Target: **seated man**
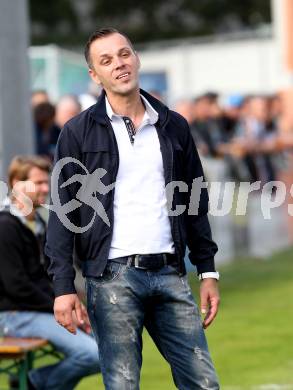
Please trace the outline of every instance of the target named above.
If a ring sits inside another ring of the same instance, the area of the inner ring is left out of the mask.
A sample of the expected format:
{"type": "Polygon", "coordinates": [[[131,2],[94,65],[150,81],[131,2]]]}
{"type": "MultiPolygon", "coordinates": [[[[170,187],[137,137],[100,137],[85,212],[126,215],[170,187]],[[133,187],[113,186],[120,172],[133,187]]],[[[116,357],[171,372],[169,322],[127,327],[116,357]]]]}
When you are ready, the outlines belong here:
{"type": "Polygon", "coordinates": [[[54,296],[50,281],[45,270],[46,266],[46,259],[43,254],[43,244],[45,236],[45,223],[37,212],[37,208],[46,201],[49,188],[49,163],[41,157],[16,157],[10,165],[8,174],[9,178],[9,185],[12,190],[9,204],[0,211],[0,329],[5,336],[30,338],[37,337],[46,339],[52,343],[56,349],[64,354],[64,359],[59,362],[30,371],[28,381],[30,389],[55,390],[72,390],[84,376],[98,373],[100,369],[98,349],[94,340],[89,334],[90,328],[86,311],[83,306],[76,314],[76,322],[79,326],[75,335],[71,334],[56,323],[53,313],[54,296]]]}

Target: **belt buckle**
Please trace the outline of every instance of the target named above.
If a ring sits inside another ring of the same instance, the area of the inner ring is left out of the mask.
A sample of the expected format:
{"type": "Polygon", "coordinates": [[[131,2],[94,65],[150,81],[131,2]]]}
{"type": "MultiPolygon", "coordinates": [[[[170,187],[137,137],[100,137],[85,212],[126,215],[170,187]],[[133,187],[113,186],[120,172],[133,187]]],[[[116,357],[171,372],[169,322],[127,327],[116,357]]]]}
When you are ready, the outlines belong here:
{"type": "Polygon", "coordinates": [[[134,267],[140,269],[144,269],[144,270],[148,268],[139,266],[139,263],[140,255],[135,255],[134,258],[134,267]]]}

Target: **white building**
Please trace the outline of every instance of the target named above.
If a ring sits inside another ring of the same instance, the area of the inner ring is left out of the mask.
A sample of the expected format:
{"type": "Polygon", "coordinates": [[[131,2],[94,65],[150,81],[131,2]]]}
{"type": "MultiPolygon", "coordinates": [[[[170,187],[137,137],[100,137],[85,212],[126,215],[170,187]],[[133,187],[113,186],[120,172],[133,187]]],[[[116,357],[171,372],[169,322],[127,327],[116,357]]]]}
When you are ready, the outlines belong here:
{"type": "MultiPolygon", "coordinates": [[[[169,103],[183,97],[192,97],[208,90],[218,91],[223,94],[238,93],[271,93],[290,85],[290,75],[285,67],[286,30],[285,22],[282,16],[283,8],[287,0],[272,0],[273,26],[266,26],[260,30],[196,39],[189,39],[150,43],[138,48],[142,65],[141,85],[146,89],[161,92],[169,103]]],[[[64,93],[82,93],[87,89],[89,80],[83,55],[62,50],[55,46],[30,48],[30,55],[32,67],[32,89],[43,88],[47,89],[54,100],[64,93]]]]}

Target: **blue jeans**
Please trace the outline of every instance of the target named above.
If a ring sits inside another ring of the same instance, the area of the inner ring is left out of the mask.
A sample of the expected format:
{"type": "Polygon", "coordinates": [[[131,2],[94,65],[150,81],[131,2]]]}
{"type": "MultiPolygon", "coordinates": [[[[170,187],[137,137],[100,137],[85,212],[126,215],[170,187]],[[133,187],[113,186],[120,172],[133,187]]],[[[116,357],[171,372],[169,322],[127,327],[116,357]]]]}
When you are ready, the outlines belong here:
{"type": "Polygon", "coordinates": [[[65,358],[57,363],[29,371],[30,380],[38,390],[72,390],[83,377],[100,372],[100,365],[98,349],[94,338],[78,330],[76,336],[70,333],[56,323],[53,314],[48,313],[11,311],[7,312],[0,312],[0,328],[5,336],[30,338],[37,337],[46,339],[52,343],[56,349],[64,354],[65,358]]]}
{"type": "Polygon", "coordinates": [[[139,390],[140,371],[142,363],[142,331],[145,326],[160,352],[170,364],[175,385],[182,390],[205,389],[214,390],[219,388],[217,377],[210,357],[199,311],[194,301],[186,276],[180,277],[173,266],[166,266],[158,271],[147,271],[109,261],[105,271],[101,277],[95,278],[87,278],[86,284],[87,290],[88,311],[94,333],[98,343],[101,360],[101,369],[106,390],[139,390]]]}

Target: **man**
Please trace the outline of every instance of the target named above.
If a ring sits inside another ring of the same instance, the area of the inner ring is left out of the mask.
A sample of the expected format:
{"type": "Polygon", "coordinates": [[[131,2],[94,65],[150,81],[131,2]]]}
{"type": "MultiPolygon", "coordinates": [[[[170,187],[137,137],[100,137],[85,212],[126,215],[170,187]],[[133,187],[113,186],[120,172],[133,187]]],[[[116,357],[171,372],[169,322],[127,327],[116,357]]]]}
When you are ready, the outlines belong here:
{"type": "Polygon", "coordinates": [[[218,98],[216,93],[212,92],[208,92],[199,96],[194,100],[193,107],[193,120],[190,126],[191,133],[196,144],[201,154],[207,157],[221,157],[225,151],[225,147],[223,147],[225,140],[220,121],[221,112],[217,100],[218,98]]]}
{"type": "Polygon", "coordinates": [[[73,117],[77,115],[81,112],[81,105],[79,101],[75,95],[65,95],[61,97],[56,105],[56,114],[55,121],[57,125],[61,128],[63,128],[64,124],[73,117]]]}
{"type": "Polygon", "coordinates": [[[47,91],[43,90],[36,90],[31,93],[31,106],[33,109],[38,105],[44,103],[49,103],[49,97],[47,91]]]}
{"type": "Polygon", "coordinates": [[[188,205],[193,178],[203,176],[202,168],[186,122],[180,115],[170,111],[159,101],[139,88],[138,81],[139,59],[128,38],[114,29],[102,29],[93,34],[86,45],[85,54],[91,78],[105,89],[97,103],[67,123],[61,133],[56,150],[54,171],[61,173],[52,182],[54,199],[58,193],[60,203],[50,215],[46,251],[51,260],[49,271],[53,278],[55,293],[54,311],[56,320],[71,332],[76,332],[72,314],[80,311],[80,304],[74,288],[74,272],[72,266],[73,245],[83,265],[83,274],[86,278],[88,314],[100,349],[102,375],[107,390],[138,389],[142,356],[142,331],[145,326],[161,352],[170,364],[175,384],[181,389],[219,389],[218,383],[207,347],[200,316],[188,285],[183,259],[187,242],[190,249],[190,259],[196,265],[201,278],[201,310],[207,314],[202,324],[206,328],[216,316],[219,297],[213,257],[218,248],[212,240],[207,216],[208,208],[207,192],[203,189],[197,215],[188,215],[187,211],[178,216],[168,215],[167,192],[165,186],[171,182],[184,181],[189,194],[174,190],[172,212],[180,205],[188,205]],[[103,174],[98,184],[97,176],[102,167],[103,174]],[[84,202],[76,201],[83,197],[84,202]],[[109,191],[115,181],[114,189],[109,191]],[[106,212],[108,218],[101,211],[106,212]]]}
{"type": "Polygon", "coordinates": [[[185,118],[189,125],[193,122],[193,103],[191,100],[187,99],[182,99],[177,101],[174,107],[174,111],[175,111],[185,118]]]}
{"type": "Polygon", "coordinates": [[[38,157],[24,157],[18,156],[12,161],[9,168],[9,184],[12,190],[11,200],[5,209],[0,212],[0,256],[1,260],[0,275],[0,327],[4,335],[13,337],[44,338],[50,341],[56,349],[64,354],[64,359],[53,365],[49,365],[30,371],[28,381],[30,389],[57,390],[71,390],[85,376],[99,372],[99,359],[97,346],[93,338],[87,334],[90,330],[85,310],[83,310],[83,319],[79,317],[79,322],[83,321],[83,331],[79,329],[76,337],[66,331],[56,323],[53,314],[54,296],[51,283],[45,270],[45,264],[47,260],[43,255],[43,247],[45,236],[45,225],[37,210],[40,205],[45,203],[49,188],[48,183],[50,166],[45,159],[38,157]]]}
{"type": "Polygon", "coordinates": [[[35,128],[36,154],[42,156],[47,157],[51,160],[53,160],[54,153],[56,145],[60,132],[60,128],[54,123],[56,111],[54,105],[48,102],[43,102],[34,107],[33,111],[33,115],[35,128]]]}

